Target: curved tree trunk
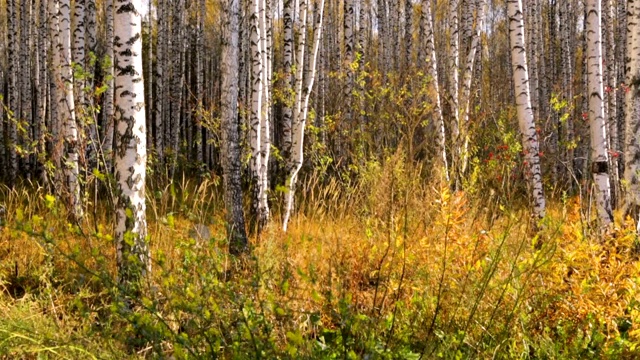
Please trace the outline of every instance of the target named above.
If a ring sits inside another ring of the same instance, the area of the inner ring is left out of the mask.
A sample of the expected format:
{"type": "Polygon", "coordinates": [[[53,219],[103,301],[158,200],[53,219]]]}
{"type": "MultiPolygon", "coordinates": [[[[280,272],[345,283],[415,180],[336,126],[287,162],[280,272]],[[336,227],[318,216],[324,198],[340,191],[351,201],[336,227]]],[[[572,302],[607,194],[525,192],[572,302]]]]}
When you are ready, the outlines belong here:
{"type": "Polygon", "coordinates": [[[422,0],[422,25],[424,30],[426,58],[428,70],[434,89],[434,114],[436,129],[436,135],[438,150],[440,155],[444,173],[448,181],[449,179],[446,146],[446,137],[443,114],[442,112],[437,61],[435,45],[435,41],[432,18],[431,4],[430,0],[422,0]]]}
{"type": "MultiPolygon", "coordinates": [[[[314,29],[314,39],[312,53],[310,59],[310,63],[304,65],[304,50],[306,41],[302,39],[298,46],[300,46],[297,61],[298,73],[296,82],[299,93],[295,107],[293,127],[293,136],[291,156],[288,163],[289,173],[287,181],[288,188],[286,197],[285,212],[283,223],[283,229],[286,233],[289,220],[293,206],[297,177],[302,165],[303,160],[304,138],[304,133],[307,117],[309,100],[315,77],[315,70],[322,30],[324,7],[324,0],[320,0],[317,8],[319,12],[314,29]],[[302,89],[302,70],[306,65],[307,69],[307,74],[306,81],[302,89]]],[[[301,4],[302,20],[306,23],[307,17],[307,5],[306,0],[301,4]]]]}
{"type": "Polygon", "coordinates": [[[511,0],[507,1],[508,10],[509,28],[511,55],[517,112],[520,130],[522,135],[523,151],[525,155],[525,164],[527,168],[526,176],[532,189],[532,199],[534,215],[541,219],[545,214],[545,203],[540,164],[539,147],[531,103],[524,37],[524,25],[521,0],[511,0]]]}

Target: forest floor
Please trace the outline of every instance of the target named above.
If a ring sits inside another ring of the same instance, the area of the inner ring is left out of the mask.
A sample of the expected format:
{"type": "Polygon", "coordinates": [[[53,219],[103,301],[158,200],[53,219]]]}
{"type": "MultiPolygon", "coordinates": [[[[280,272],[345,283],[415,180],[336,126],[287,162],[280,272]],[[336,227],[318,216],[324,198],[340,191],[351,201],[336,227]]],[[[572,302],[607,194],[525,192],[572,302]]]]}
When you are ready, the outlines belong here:
{"type": "Polygon", "coordinates": [[[286,234],[279,229],[276,207],[274,222],[258,237],[252,237],[252,254],[240,259],[227,256],[221,198],[216,180],[180,181],[148,192],[148,224],[153,263],[152,278],[144,285],[143,294],[126,307],[114,282],[115,258],[108,204],[88,204],[86,219],[80,226],[68,223],[56,199],[38,187],[0,188],[0,202],[7,207],[0,236],[0,358],[183,358],[402,359],[461,358],[520,358],[524,359],[633,358],[640,357],[640,263],[634,223],[617,215],[615,227],[603,235],[590,225],[587,205],[577,196],[549,201],[547,216],[534,230],[527,211],[499,191],[453,192],[436,182],[423,183],[413,173],[398,166],[370,171],[357,185],[310,176],[300,188],[300,206],[286,234]]]}

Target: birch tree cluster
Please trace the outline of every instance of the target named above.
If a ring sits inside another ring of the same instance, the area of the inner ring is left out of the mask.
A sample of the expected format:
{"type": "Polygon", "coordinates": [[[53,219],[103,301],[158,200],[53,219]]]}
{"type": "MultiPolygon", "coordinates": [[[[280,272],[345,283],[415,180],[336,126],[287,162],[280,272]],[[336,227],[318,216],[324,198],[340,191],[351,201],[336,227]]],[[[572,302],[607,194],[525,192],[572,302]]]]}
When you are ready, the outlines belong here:
{"type": "Polygon", "coordinates": [[[640,199],[639,162],[639,2],[635,0],[405,0],[141,0],[1,0],[0,5],[0,71],[0,176],[7,185],[24,179],[49,186],[67,204],[73,217],[81,220],[91,178],[99,174],[113,175],[123,195],[136,188],[137,200],[122,203],[143,212],[145,173],[167,181],[183,176],[222,175],[232,248],[239,252],[246,248],[246,231],[260,231],[276,221],[285,230],[297,203],[305,197],[295,189],[306,172],[321,168],[328,176],[355,178],[369,161],[383,161],[390,152],[406,150],[410,161],[425,162],[430,173],[442,175],[454,190],[468,190],[486,160],[494,160],[493,148],[508,146],[518,154],[511,178],[518,180],[535,216],[545,215],[545,191],[583,192],[593,198],[601,224],[612,222],[612,210],[621,207],[637,216],[640,199]],[[137,28],[125,35],[123,12],[140,18],[137,28]],[[506,144],[506,133],[517,133],[518,141],[506,144]],[[251,208],[243,209],[243,198],[250,199],[251,208]]]}

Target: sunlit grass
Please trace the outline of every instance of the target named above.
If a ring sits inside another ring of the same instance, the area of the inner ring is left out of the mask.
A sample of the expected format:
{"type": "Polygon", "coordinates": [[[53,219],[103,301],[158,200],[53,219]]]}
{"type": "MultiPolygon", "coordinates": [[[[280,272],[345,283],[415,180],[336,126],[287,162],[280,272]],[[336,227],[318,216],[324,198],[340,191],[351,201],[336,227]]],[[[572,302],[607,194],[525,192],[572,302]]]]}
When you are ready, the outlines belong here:
{"type": "Polygon", "coordinates": [[[584,205],[575,198],[550,201],[547,218],[535,230],[527,209],[504,202],[498,192],[452,192],[438,180],[423,181],[418,168],[408,167],[398,153],[384,164],[369,163],[357,183],[349,184],[312,173],[302,182],[297,212],[284,234],[276,212],[273,223],[258,237],[252,237],[252,256],[240,261],[227,256],[220,186],[216,179],[185,179],[163,186],[151,186],[147,194],[149,236],[154,265],[149,290],[138,306],[142,319],[120,314],[114,304],[115,255],[107,204],[98,203],[82,225],[69,225],[60,206],[44,189],[26,185],[0,191],[0,200],[8,207],[0,240],[1,280],[0,319],[0,356],[41,356],[75,358],[90,354],[100,357],[147,357],[154,353],[188,357],[211,353],[227,358],[281,357],[302,358],[348,357],[401,358],[470,357],[549,358],[633,357],[640,337],[640,269],[634,223],[617,215],[615,229],[602,236],[585,219],[584,205]],[[209,227],[211,239],[199,239],[193,232],[196,223],[209,227]],[[125,336],[143,336],[132,351],[125,336]]]}

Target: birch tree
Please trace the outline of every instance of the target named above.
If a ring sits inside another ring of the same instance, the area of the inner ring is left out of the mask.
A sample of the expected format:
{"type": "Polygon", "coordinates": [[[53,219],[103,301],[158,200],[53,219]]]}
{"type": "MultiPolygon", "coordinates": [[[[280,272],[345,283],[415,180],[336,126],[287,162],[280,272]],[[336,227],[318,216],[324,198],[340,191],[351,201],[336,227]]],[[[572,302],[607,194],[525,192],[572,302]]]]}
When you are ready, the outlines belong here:
{"type": "Polygon", "coordinates": [[[106,35],[107,39],[106,48],[106,53],[108,60],[105,70],[107,81],[107,87],[105,92],[104,109],[105,115],[103,124],[104,132],[102,147],[102,152],[104,157],[105,169],[110,172],[112,169],[115,120],[114,95],[115,92],[114,85],[115,84],[113,63],[114,59],[114,46],[113,41],[114,35],[113,0],[106,0],[105,12],[106,14],[105,19],[106,35]]]}
{"type": "Polygon", "coordinates": [[[221,72],[223,93],[221,101],[222,141],[222,163],[224,175],[224,195],[226,211],[227,233],[231,253],[236,255],[246,251],[248,243],[246,234],[243,207],[243,198],[241,176],[241,161],[240,156],[238,110],[238,92],[239,70],[238,66],[239,50],[239,0],[226,0],[224,6],[222,54],[221,72]]]}
{"type": "Polygon", "coordinates": [[[291,156],[288,160],[287,195],[286,193],[285,213],[283,221],[283,231],[287,231],[288,224],[293,208],[295,190],[298,174],[302,166],[303,159],[304,139],[304,134],[308,112],[309,100],[315,77],[315,72],[322,29],[324,10],[324,0],[319,0],[316,6],[318,13],[314,30],[314,36],[309,65],[304,63],[305,56],[304,55],[306,39],[305,32],[301,31],[307,27],[306,26],[308,6],[307,0],[302,0],[300,4],[301,32],[298,41],[297,46],[298,54],[296,58],[296,101],[294,109],[292,131],[293,129],[291,156]],[[303,86],[303,70],[306,66],[307,75],[303,86]]]}
{"type": "MultiPolygon", "coordinates": [[[[627,212],[632,206],[637,211],[640,206],[640,32],[640,0],[629,0],[627,4],[627,35],[626,42],[627,48],[626,65],[626,89],[625,100],[626,104],[625,113],[625,171],[624,175],[627,188],[627,195],[626,202],[627,212]]],[[[637,232],[640,233],[640,217],[637,224],[637,232]]]]}
{"type": "Polygon", "coordinates": [[[58,121],[61,126],[61,130],[63,139],[63,146],[62,157],[63,183],[68,206],[76,220],[82,217],[83,211],[81,202],[79,181],[78,140],[79,140],[75,109],[72,63],[70,15],[70,0],[59,0],[59,13],[58,17],[59,25],[59,36],[58,51],[60,58],[60,66],[59,70],[62,84],[62,91],[58,91],[59,99],[58,121]]]}
{"type": "Polygon", "coordinates": [[[144,107],[144,90],[142,56],[142,18],[139,10],[142,6],[142,0],[118,0],[115,11],[114,24],[115,80],[116,133],[115,160],[115,172],[117,197],[115,238],[117,246],[118,282],[125,286],[136,283],[147,275],[151,270],[149,249],[147,243],[147,228],[145,213],[145,183],[147,155],[146,150],[146,127],[144,107]]]}
{"type": "Polygon", "coordinates": [[[6,149],[8,153],[8,171],[9,179],[12,183],[18,175],[18,160],[16,151],[16,147],[18,143],[18,137],[16,121],[15,117],[19,114],[19,91],[17,82],[18,68],[18,35],[16,9],[16,5],[15,0],[7,0],[7,15],[8,67],[8,86],[7,90],[8,98],[8,107],[10,111],[7,115],[7,120],[8,145],[6,149]]]}
{"type": "Polygon", "coordinates": [[[539,147],[531,103],[524,37],[524,24],[522,8],[522,0],[508,0],[507,5],[507,13],[509,21],[509,35],[511,51],[511,63],[513,71],[513,78],[518,121],[522,137],[523,151],[525,155],[526,175],[532,191],[533,212],[536,217],[541,218],[545,216],[545,203],[540,164],[539,147]]]}
{"type": "Polygon", "coordinates": [[[431,0],[422,0],[422,13],[421,13],[426,55],[425,58],[427,65],[428,74],[430,75],[433,86],[434,106],[434,114],[436,129],[437,148],[446,178],[449,179],[448,171],[446,145],[446,136],[444,120],[442,111],[438,71],[437,64],[437,58],[435,46],[435,41],[432,18],[431,4],[431,0]]]}
{"type": "Polygon", "coordinates": [[[590,129],[591,157],[591,170],[595,184],[595,199],[599,218],[603,226],[609,225],[613,219],[611,204],[611,195],[609,175],[608,171],[607,132],[604,114],[603,97],[602,47],[601,8],[601,0],[586,0],[586,9],[587,71],[588,80],[587,92],[589,105],[588,113],[590,129]]]}

